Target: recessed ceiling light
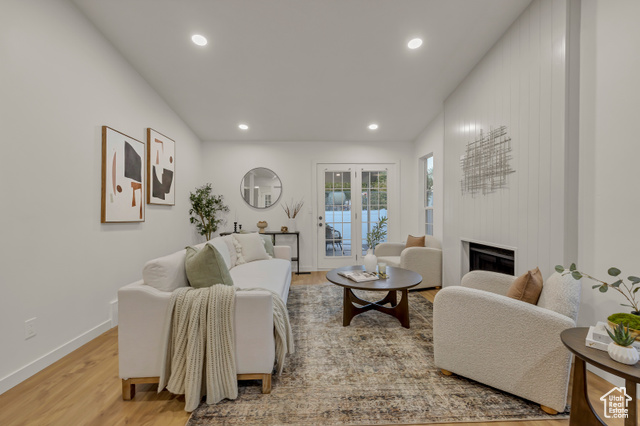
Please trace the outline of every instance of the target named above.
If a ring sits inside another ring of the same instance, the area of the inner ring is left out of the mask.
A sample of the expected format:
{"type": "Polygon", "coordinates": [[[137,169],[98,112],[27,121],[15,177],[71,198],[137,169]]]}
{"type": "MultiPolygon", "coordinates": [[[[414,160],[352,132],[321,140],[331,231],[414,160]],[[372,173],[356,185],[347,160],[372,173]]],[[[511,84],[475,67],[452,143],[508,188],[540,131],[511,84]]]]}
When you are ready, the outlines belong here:
{"type": "Polygon", "coordinates": [[[372,123],[368,125],[368,129],[371,130],[377,130],[379,126],[375,123],[372,123]]]}
{"type": "Polygon", "coordinates": [[[197,35],[193,35],[192,38],[191,38],[194,43],[199,46],[204,46],[207,44],[207,40],[204,36],[196,34],[197,35]]]}
{"type": "Polygon", "coordinates": [[[242,123],[238,125],[238,128],[242,130],[248,130],[249,128],[250,127],[246,124],[242,123]]]}
{"type": "Polygon", "coordinates": [[[423,43],[423,40],[419,38],[414,38],[408,42],[408,47],[411,49],[416,49],[420,47],[423,43]]]}

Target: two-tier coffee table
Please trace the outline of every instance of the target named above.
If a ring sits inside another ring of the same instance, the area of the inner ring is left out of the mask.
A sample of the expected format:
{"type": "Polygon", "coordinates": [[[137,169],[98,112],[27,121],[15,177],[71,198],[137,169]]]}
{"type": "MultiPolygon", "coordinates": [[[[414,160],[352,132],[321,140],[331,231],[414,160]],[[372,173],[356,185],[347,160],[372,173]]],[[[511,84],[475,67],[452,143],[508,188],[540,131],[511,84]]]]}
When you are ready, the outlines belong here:
{"type": "Polygon", "coordinates": [[[348,266],[329,271],[326,276],[329,281],[344,288],[343,313],[343,326],[348,326],[353,318],[357,315],[372,310],[379,311],[397,318],[403,327],[410,329],[408,297],[408,289],[422,283],[422,276],[412,271],[394,267],[386,267],[387,277],[377,280],[358,283],[338,274],[342,271],[364,270],[364,266],[348,266]],[[353,293],[353,289],[360,290],[389,292],[386,296],[378,301],[372,302],[361,299],[353,293]],[[401,291],[401,301],[397,301],[397,291],[401,291]],[[389,303],[390,307],[384,305],[389,303]]]}

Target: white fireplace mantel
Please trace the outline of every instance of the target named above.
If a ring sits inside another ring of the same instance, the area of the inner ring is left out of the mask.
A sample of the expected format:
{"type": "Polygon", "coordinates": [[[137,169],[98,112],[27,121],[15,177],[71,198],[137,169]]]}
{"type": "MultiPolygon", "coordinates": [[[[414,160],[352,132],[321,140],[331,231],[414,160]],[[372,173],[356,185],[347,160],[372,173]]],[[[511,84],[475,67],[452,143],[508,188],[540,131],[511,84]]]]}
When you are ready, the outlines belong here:
{"type": "Polygon", "coordinates": [[[479,244],[497,248],[502,249],[510,250],[514,252],[514,261],[515,275],[518,275],[517,267],[518,251],[516,247],[479,240],[475,239],[467,238],[461,238],[461,272],[460,281],[464,275],[470,271],[469,265],[470,261],[470,252],[469,248],[471,243],[479,244]]]}

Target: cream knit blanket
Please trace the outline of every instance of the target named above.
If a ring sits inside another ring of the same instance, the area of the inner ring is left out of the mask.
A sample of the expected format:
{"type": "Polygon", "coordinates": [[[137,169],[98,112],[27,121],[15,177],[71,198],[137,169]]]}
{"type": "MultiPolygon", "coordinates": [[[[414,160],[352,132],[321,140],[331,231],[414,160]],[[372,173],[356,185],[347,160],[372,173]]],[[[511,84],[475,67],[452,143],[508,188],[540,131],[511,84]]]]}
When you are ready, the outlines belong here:
{"type": "MultiPolygon", "coordinates": [[[[211,287],[198,289],[187,287],[179,288],[172,293],[168,308],[162,367],[158,392],[162,391],[165,387],[173,394],[185,394],[185,411],[191,412],[199,405],[203,391],[207,394],[206,404],[214,404],[225,398],[237,399],[237,378],[235,360],[235,345],[233,328],[236,290],[247,291],[220,284],[211,287]]],[[[282,299],[272,291],[274,306],[274,330],[276,342],[276,359],[279,373],[282,371],[285,355],[293,352],[293,339],[287,311],[282,299]]]]}

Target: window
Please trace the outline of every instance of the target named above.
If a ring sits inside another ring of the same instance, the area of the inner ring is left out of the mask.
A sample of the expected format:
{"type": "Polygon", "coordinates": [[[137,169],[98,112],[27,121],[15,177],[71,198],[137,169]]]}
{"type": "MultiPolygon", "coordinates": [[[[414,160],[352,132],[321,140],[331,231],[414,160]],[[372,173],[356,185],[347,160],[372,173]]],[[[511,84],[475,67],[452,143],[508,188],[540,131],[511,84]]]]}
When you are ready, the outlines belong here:
{"type": "Polygon", "coordinates": [[[265,194],[265,207],[268,207],[272,205],[272,203],[271,194],[265,194]]]}
{"type": "Polygon", "coordinates": [[[425,235],[433,235],[433,193],[433,156],[432,154],[423,158],[424,188],[424,213],[425,235]]]}

